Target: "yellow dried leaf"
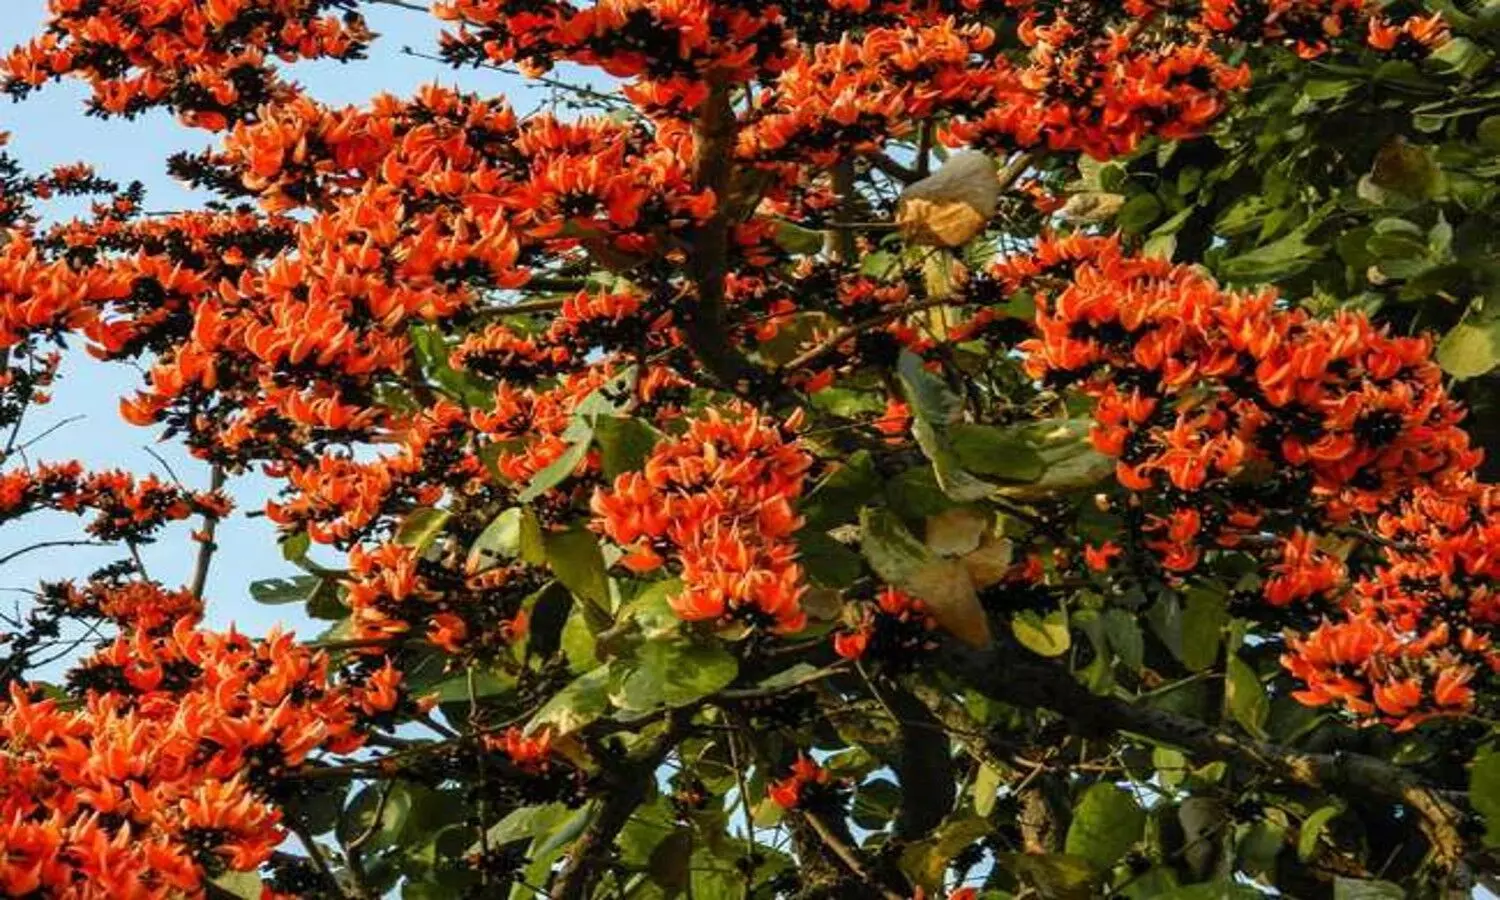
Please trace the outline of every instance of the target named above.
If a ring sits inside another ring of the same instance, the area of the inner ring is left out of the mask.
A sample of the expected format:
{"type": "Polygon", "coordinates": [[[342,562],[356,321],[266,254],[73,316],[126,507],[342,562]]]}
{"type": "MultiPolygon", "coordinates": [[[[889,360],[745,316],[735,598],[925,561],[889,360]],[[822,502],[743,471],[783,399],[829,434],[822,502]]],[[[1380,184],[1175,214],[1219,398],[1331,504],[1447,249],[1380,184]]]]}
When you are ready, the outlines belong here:
{"type": "Polygon", "coordinates": [[[1002,581],[1012,564],[1014,555],[1013,545],[1010,539],[986,533],[976,549],[963,556],[962,562],[975,586],[980,589],[988,588],[1002,581]]]}
{"type": "Polygon", "coordinates": [[[992,640],[987,617],[978,599],[974,583],[966,567],[958,561],[940,560],[923,567],[909,577],[905,586],[911,594],[924,602],[932,612],[940,627],[972,647],[981,648],[989,646],[992,640]]]}

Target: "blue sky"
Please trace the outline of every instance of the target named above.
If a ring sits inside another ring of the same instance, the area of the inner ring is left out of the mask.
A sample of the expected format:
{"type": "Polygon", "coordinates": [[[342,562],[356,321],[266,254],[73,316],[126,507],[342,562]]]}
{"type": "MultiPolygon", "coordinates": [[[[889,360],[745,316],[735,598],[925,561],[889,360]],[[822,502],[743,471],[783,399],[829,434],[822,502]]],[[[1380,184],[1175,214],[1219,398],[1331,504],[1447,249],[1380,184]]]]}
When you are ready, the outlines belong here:
{"type": "MultiPolygon", "coordinates": [[[[189,208],[202,200],[165,174],[164,159],[175,150],[201,150],[214,140],[208,133],[182,128],[172,117],[158,112],[133,121],[96,119],[83,115],[84,84],[68,81],[51,85],[21,104],[0,100],[0,131],[11,132],[10,151],[32,170],[79,160],[91,162],[101,175],[123,183],[140,179],[148,188],[147,210],[189,208]]],[[[160,455],[183,482],[195,487],[207,486],[209,470],[170,442],[157,444],[157,431],[128,425],[117,414],[118,399],[132,392],[141,377],[131,366],[98,363],[76,348],[67,354],[53,402],[30,413],[24,433],[33,437],[66,420],[77,418],[27,450],[30,461],[77,459],[94,468],[117,468],[168,475],[146,447],[160,455]]],[[[428,15],[395,7],[371,5],[366,12],[371,26],[380,35],[367,60],[349,64],[315,63],[294,66],[290,72],[314,97],[332,104],[361,103],[380,91],[404,95],[426,82],[460,83],[467,89],[508,95],[520,113],[534,108],[546,98],[518,79],[491,71],[455,70],[401,53],[402,46],[433,53],[442,24],[428,15]]],[[[263,518],[246,518],[243,512],[260,509],[274,484],[256,475],[230,483],[239,510],[220,527],[217,553],[208,584],[209,622],[217,628],[233,623],[249,633],[261,633],[280,621],[307,633],[322,626],[306,621],[294,606],[262,607],[250,600],[246,587],[251,580],[296,573],[279,555],[271,525],[263,518]]],[[[36,551],[0,566],[0,610],[27,599],[9,588],[33,589],[39,580],[79,577],[121,556],[116,549],[67,548],[36,551]]],[[[185,527],[169,531],[142,555],[151,576],[169,585],[182,584],[190,575],[196,550],[185,527]]],[[[81,538],[80,519],[50,514],[28,517],[0,530],[0,556],[37,542],[81,538]]],[[[39,33],[45,18],[46,0],[4,0],[5,15],[0,17],[0,47],[8,48],[39,33]]]]}

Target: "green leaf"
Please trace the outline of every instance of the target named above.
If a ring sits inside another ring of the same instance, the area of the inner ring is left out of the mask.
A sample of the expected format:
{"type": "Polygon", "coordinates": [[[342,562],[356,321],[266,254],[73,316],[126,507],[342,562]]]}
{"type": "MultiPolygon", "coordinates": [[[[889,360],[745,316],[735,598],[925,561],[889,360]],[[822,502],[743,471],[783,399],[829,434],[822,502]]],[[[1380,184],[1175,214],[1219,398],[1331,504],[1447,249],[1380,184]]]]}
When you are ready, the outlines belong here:
{"type": "Polygon", "coordinates": [[[1116,224],[1124,231],[1135,234],[1144,233],[1160,216],[1162,212],[1161,202],[1154,194],[1144,193],[1130,198],[1117,213],[1116,224]]]}
{"type": "Polygon", "coordinates": [[[1076,808],[1066,836],[1065,851],[1068,855],[1086,859],[1102,870],[1110,869],[1134,846],[1141,840],[1148,816],[1129,792],[1113,784],[1096,783],[1086,790],[1076,808]]]}
{"type": "Polygon", "coordinates": [[[964,469],[977,474],[1017,482],[1034,482],[1045,474],[1047,467],[1046,462],[1022,429],[965,423],[957,423],[950,428],[951,443],[957,458],[964,469]]]}
{"type": "Polygon", "coordinates": [[[1187,605],[1182,615],[1182,636],[1179,657],[1185,667],[1192,671],[1200,671],[1209,667],[1216,661],[1222,641],[1222,631],[1229,621],[1227,599],[1222,593],[1204,588],[1194,587],[1187,591],[1187,605]]]}
{"type": "Polygon", "coordinates": [[[976,775],[971,789],[976,813],[987,818],[993,811],[996,805],[999,790],[1004,780],[1004,773],[985,763],[976,775]]]}
{"type": "Polygon", "coordinates": [[[867,504],[871,496],[879,492],[882,483],[869,452],[860,450],[835,468],[815,486],[800,506],[806,522],[805,529],[821,531],[853,521],[861,507],[867,504]]]}
{"type": "Polygon", "coordinates": [[[914,436],[931,463],[939,485],[946,495],[957,501],[966,502],[988,497],[993,491],[992,487],[965,471],[950,441],[949,430],[962,413],[962,403],[941,379],[927,371],[920,357],[904,350],[897,364],[897,375],[912,410],[914,436]]]}
{"type": "Polygon", "coordinates": [[[450,350],[443,332],[435,325],[425,323],[411,326],[409,334],[414,354],[423,374],[444,393],[465,405],[486,408],[492,407],[494,399],[493,389],[481,378],[472,373],[454,369],[449,363],[450,350]]]}
{"type": "Polygon", "coordinates": [[[535,474],[525,489],[516,496],[519,503],[528,503],[550,490],[572,475],[577,468],[586,458],[592,442],[592,430],[588,433],[574,440],[561,456],[535,474]]]}
{"type": "Polygon", "coordinates": [[[1093,420],[1089,418],[1056,418],[1034,422],[1018,429],[1041,457],[1047,468],[1041,478],[1028,485],[1008,485],[998,488],[997,493],[1021,499],[1040,499],[1075,490],[1091,488],[1112,477],[1115,469],[1115,460],[1094,450],[1089,435],[1093,420]]]}
{"type": "Polygon", "coordinates": [[[246,900],[260,900],[263,893],[263,882],[259,875],[255,872],[230,871],[213,878],[211,883],[213,887],[229,896],[246,900]]]}
{"type": "Polygon", "coordinates": [[[479,567],[491,559],[517,556],[520,550],[523,509],[519,507],[512,507],[501,512],[491,521],[470,546],[468,559],[470,567],[479,567]]]}
{"type": "Polygon", "coordinates": [[[865,508],[861,513],[861,550],[875,572],[886,582],[899,585],[910,581],[916,574],[934,563],[939,558],[923,542],[917,539],[895,515],[888,510],[875,508],[865,508]]]}
{"type": "Polygon", "coordinates": [[[1444,370],[1458,379],[1468,379],[1486,374],[1495,368],[1500,361],[1500,318],[1482,321],[1468,320],[1461,322],[1446,334],[1439,343],[1436,352],[1437,360],[1444,370]]]}
{"type": "Polygon", "coordinates": [[[1370,175],[1370,182],[1379,188],[1397,192],[1414,200],[1428,199],[1436,190],[1441,178],[1441,171],[1426,148],[1410,143],[1398,136],[1385,144],[1377,154],[1370,175]]]}
{"type": "Polygon", "coordinates": [[[281,541],[281,547],[283,558],[290,562],[297,563],[305,559],[310,548],[311,542],[310,534],[304,528],[286,536],[281,541]]]}
{"type": "Polygon", "coordinates": [[[812,255],[821,252],[825,244],[825,234],[821,231],[809,229],[789,221],[777,219],[773,241],[784,250],[795,255],[812,255]]]}
{"type": "Polygon", "coordinates": [[[1476,755],[1470,774],[1470,803],[1486,825],[1485,842],[1488,846],[1500,846],[1500,753],[1491,746],[1487,746],[1476,755]]]}
{"type": "Polygon", "coordinates": [[[864,572],[860,555],[824,532],[804,529],[795,536],[799,551],[798,561],[810,580],[827,587],[838,589],[848,588],[864,572]]]}
{"type": "Polygon", "coordinates": [[[1225,701],[1233,718],[1253,736],[1260,738],[1266,737],[1264,726],[1270,711],[1270,701],[1260,680],[1254,670],[1236,655],[1229,655],[1226,673],[1225,701]]]}
{"type": "Polygon", "coordinates": [[[304,603],[310,601],[323,583],[323,579],[313,576],[301,575],[288,578],[277,578],[257,580],[249,584],[250,595],[256,602],[269,605],[278,605],[294,603],[304,603]]]}
{"type": "Polygon", "coordinates": [[[984,818],[967,813],[957,813],[938,827],[930,837],[911,844],[904,849],[900,858],[900,867],[914,878],[915,882],[931,890],[937,890],[942,884],[944,875],[952,859],[965,849],[991,833],[993,827],[984,818]]]}
{"type": "MultiPolygon", "coordinates": [[[[568,808],[560,802],[537,806],[526,806],[513,810],[489,828],[488,841],[492,846],[499,847],[518,841],[532,839],[552,831],[561,820],[569,814],[568,808]]],[[[480,847],[477,841],[469,852],[478,852],[480,847]]]]}
{"type": "Polygon", "coordinates": [[[634,596],[621,612],[621,617],[628,617],[633,620],[647,639],[653,639],[674,634],[680,631],[682,622],[670,604],[670,598],[682,592],[683,584],[678,578],[651,583],[634,596]]]}
{"type": "Polygon", "coordinates": [[[914,537],[895,514],[885,509],[866,508],[861,514],[861,551],[871,566],[884,581],[897,586],[925,602],[942,628],[972,646],[982,647],[992,640],[987,617],[979,602],[973,580],[962,562],[938,556],[925,544],[914,537]]]}
{"type": "Polygon", "coordinates": [[[1324,245],[1310,245],[1306,241],[1312,230],[1312,223],[1308,223],[1273,242],[1225,260],[1219,264],[1219,271],[1225,278],[1238,281],[1269,281],[1301,272],[1322,256],[1326,249],[1324,245]]]}
{"type": "Polygon", "coordinates": [[[1114,653],[1127,668],[1138,671],[1144,666],[1144,638],[1136,616],[1122,609],[1112,608],[1103,613],[1103,621],[1106,637],[1114,653]]]}
{"type": "Polygon", "coordinates": [[[894,817],[901,802],[902,795],[900,787],[894,782],[885,778],[877,778],[859,786],[854,795],[851,811],[851,818],[857,826],[870,830],[879,830],[885,828],[894,817]]]}
{"type": "Polygon", "coordinates": [[[370,836],[363,846],[372,850],[394,845],[400,840],[413,807],[414,794],[404,781],[369,784],[356,795],[340,819],[336,831],[340,844],[346,844],[370,832],[370,836]],[[388,790],[389,794],[382,805],[381,798],[388,790]]]}
{"type": "Polygon", "coordinates": [[[609,582],[604,559],[597,537],[590,531],[580,526],[566,531],[546,534],[543,539],[547,561],[557,579],[574,594],[586,602],[602,620],[597,626],[607,622],[611,601],[609,582]]]}
{"type": "Polygon", "coordinates": [[[1320,837],[1330,822],[1342,813],[1342,808],[1336,805],[1329,805],[1320,808],[1309,815],[1301,824],[1297,847],[1299,859],[1305,862],[1310,861],[1317,853],[1320,837]]]}
{"type": "Polygon", "coordinates": [[[1333,900],[1404,900],[1407,895],[1404,889],[1398,885],[1385,881],[1354,879],[1336,876],[1334,880],[1333,900]]]}
{"type": "Polygon", "coordinates": [[[1089,860],[1065,854],[1030,854],[1005,853],[996,855],[996,865],[1015,873],[1024,882],[1031,884],[1044,900],[1090,900],[1096,896],[1094,887],[1097,876],[1095,867],[1089,860]]]}
{"type": "Polygon", "coordinates": [[[622,658],[611,663],[610,700],[624,710],[649,711],[664,707],[677,707],[691,704],[728,686],[738,674],[738,663],[735,657],[720,645],[676,640],[644,641],[633,658],[622,658]]]}
{"type": "Polygon", "coordinates": [[[531,856],[535,859],[545,859],[570,844],[584,833],[595,814],[594,804],[579,809],[570,816],[552,834],[540,835],[531,856]]]}
{"type": "Polygon", "coordinates": [[[1277,864],[1277,858],[1286,843],[1287,829],[1281,825],[1265,819],[1250,825],[1236,842],[1236,853],[1239,864],[1245,871],[1253,875],[1274,876],[1277,864]]]}
{"type": "Polygon", "coordinates": [[[555,694],[532,718],[526,726],[526,733],[534,733],[545,727],[551,727],[558,736],[573,733],[604,715],[609,710],[609,686],[612,675],[609,665],[604,665],[581,675],[555,694]]]}
{"type": "Polygon", "coordinates": [[[693,832],[689,829],[679,827],[663,838],[652,852],[647,865],[647,870],[651,880],[663,889],[669,897],[674,897],[686,890],[692,880],[691,861],[694,842],[693,832]]]}
{"type": "Polygon", "coordinates": [[[1071,647],[1071,636],[1066,612],[1060,609],[1049,613],[1044,617],[1031,610],[1022,611],[1014,616],[1011,623],[1013,634],[1022,645],[1033,652],[1045,657],[1057,657],[1066,653],[1071,647]]]}
{"type": "Polygon", "coordinates": [[[420,553],[426,550],[436,539],[451,516],[450,512],[430,507],[420,507],[407,514],[398,527],[395,536],[395,543],[414,548],[420,553]]]}
{"type": "Polygon", "coordinates": [[[644,464],[660,437],[660,433],[645,421],[632,417],[602,417],[594,422],[594,440],[600,451],[600,463],[605,478],[612,479],[623,473],[639,470],[644,464]]]}
{"type": "Polygon", "coordinates": [[[505,695],[514,690],[516,686],[516,678],[499,669],[477,669],[474,674],[471,692],[470,678],[467,671],[439,682],[432,687],[431,692],[436,694],[440,703],[455,703],[469,700],[471,696],[480,700],[491,697],[505,695]]]}

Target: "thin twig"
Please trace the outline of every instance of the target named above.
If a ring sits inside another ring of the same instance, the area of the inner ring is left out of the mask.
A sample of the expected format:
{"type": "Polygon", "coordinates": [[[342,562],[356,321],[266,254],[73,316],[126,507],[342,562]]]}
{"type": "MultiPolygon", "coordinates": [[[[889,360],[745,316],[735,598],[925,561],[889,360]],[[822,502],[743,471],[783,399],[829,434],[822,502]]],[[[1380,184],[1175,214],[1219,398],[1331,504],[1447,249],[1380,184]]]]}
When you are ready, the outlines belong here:
{"type": "Polygon", "coordinates": [[[141,448],[157,462],[171,479],[178,487],[184,487],[184,484],[168,461],[163,457],[153,448],[148,445],[141,448]]]}
{"type": "Polygon", "coordinates": [[[781,374],[794,372],[809,366],[835,351],[843,344],[864,332],[910,314],[941,306],[961,305],[967,301],[961,298],[945,298],[947,299],[930,300],[907,304],[884,311],[874,316],[840,329],[821,343],[789,361],[781,367],[781,374]]]}
{"type": "Polygon", "coordinates": [[[34,543],[0,557],[0,566],[30,552],[41,549],[67,547],[106,547],[111,545],[105,542],[82,540],[57,540],[34,543]]]}
{"type": "Polygon", "coordinates": [[[728,741],[731,763],[734,766],[746,833],[746,864],[743,869],[745,884],[744,897],[748,900],[753,890],[755,864],[753,864],[756,845],[753,820],[744,768],[738,749],[738,734],[731,731],[728,741]]]}
{"type": "Polygon", "coordinates": [[[52,434],[71,424],[85,420],[86,416],[82,414],[67,417],[52,425],[19,445],[19,449],[23,450],[31,448],[52,434]]]}
{"type": "MultiPolygon", "coordinates": [[[[202,599],[212,558],[217,547],[215,538],[219,517],[215,514],[205,511],[200,537],[200,544],[190,585],[190,592],[195,599],[202,599]]],[[[212,470],[210,481],[210,493],[217,492],[222,489],[225,483],[225,470],[221,465],[215,465],[212,470]]]]}

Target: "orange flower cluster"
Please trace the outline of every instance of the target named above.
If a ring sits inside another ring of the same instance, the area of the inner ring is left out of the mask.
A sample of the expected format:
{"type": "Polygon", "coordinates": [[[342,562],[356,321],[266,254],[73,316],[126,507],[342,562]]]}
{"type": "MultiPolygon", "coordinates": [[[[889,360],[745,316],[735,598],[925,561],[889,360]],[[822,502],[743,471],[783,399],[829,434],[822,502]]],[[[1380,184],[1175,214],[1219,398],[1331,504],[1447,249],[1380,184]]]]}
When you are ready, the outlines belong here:
{"type": "Polygon", "coordinates": [[[469,333],[449,359],[452,366],[503,381],[523,382],[577,367],[577,361],[593,350],[626,351],[642,347],[657,349],[676,342],[669,330],[671,311],[652,317],[647,314],[642,297],[627,293],[590,293],[586,291],[565,299],[544,333],[524,336],[508,325],[497,324],[469,333]]]}
{"type": "Polygon", "coordinates": [[[857,624],[836,632],[833,638],[833,646],[837,655],[845,659],[857,660],[869,657],[885,661],[906,661],[936,646],[932,639],[937,623],[923,602],[893,587],[885,587],[873,604],[860,604],[857,624]]]}
{"type": "Polygon", "coordinates": [[[504,753],[517,768],[525,772],[536,774],[544,773],[551,766],[553,758],[553,736],[550,729],[543,729],[535,736],[527,737],[519,727],[510,727],[500,734],[486,736],[484,742],[488,748],[504,753]]]}
{"type": "Polygon", "coordinates": [[[1375,531],[1382,540],[1380,562],[1355,581],[1341,603],[1343,615],[1289,641],[1284,663],[1307,687],[1296,696],[1310,705],[1338,704],[1361,716],[1375,716],[1403,731],[1435,716],[1466,713],[1475,707],[1477,683],[1489,686],[1500,672],[1500,651],[1494,646],[1495,628],[1500,622],[1500,600],[1495,586],[1500,578],[1500,556],[1493,550],[1500,537],[1500,488],[1465,480],[1447,491],[1423,486],[1378,517],[1375,531]]]}
{"type": "Polygon", "coordinates": [[[133,116],[158,105],[176,111],[186,123],[218,131],[251,115],[261,103],[291,94],[293,88],[276,78],[266,61],[267,55],[289,60],[326,58],[348,60],[360,57],[372,36],[358,15],[335,16],[329,10],[344,5],[336,0],[156,0],[144,5],[134,0],[50,0],[47,33],[0,60],[0,88],[21,97],[50,80],[72,75],[88,82],[92,90],[91,108],[100,114],[133,116]]]}
{"type": "Polygon", "coordinates": [[[352,611],[354,641],[389,640],[416,631],[449,654],[470,657],[492,657],[526,635],[528,616],[521,603],[543,583],[524,566],[505,566],[461,575],[438,564],[423,562],[415,548],[385,543],[373,549],[355,547],[349,554],[350,575],[346,600],[352,611]]]}
{"type": "Polygon", "coordinates": [[[680,568],[684,589],[669,602],[685,621],[738,622],[782,634],[800,631],[807,621],[799,601],[804,588],[791,535],[802,524],[792,505],[800,497],[812,458],[795,442],[796,417],[781,426],[752,411],[710,412],[690,422],[686,435],[659,443],[641,471],[619,475],[611,488],[598,490],[591,501],[597,528],[629,552],[622,563],[635,572],[650,572],[671,561],[680,568]]]}
{"type": "Polygon", "coordinates": [[[104,578],[97,575],[81,586],[66,581],[42,585],[40,602],[82,618],[98,618],[108,621],[125,630],[134,629],[155,634],[184,618],[199,619],[203,612],[203,601],[185,589],[168,590],[156,582],[138,579],[104,578]]]}
{"type": "Polygon", "coordinates": [[[830,773],[809,757],[800,756],[792,765],[790,775],[768,786],[767,795],[776,804],[786,810],[814,808],[832,797],[838,785],[830,773]]]}
{"type": "MultiPolygon", "coordinates": [[[[178,161],[177,174],[205,185],[253,193],[275,215],[301,205],[316,211],[309,221],[282,231],[286,219],[272,216],[232,272],[210,251],[198,264],[212,288],[198,292],[193,305],[177,304],[180,288],[157,275],[150,283],[154,307],[114,304],[123,313],[94,339],[115,355],[139,350],[147,342],[160,353],[150,372],[150,387],[124,406],[134,422],[162,421],[187,432],[200,453],[234,465],[265,458],[305,468],[321,447],[356,440],[382,441],[413,427],[410,404],[390,403],[384,386],[403,382],[413,350],[412,326],[453,321],[490,308],[488,300],[529,280],[522,257],[542,251],[565,258],[581,249],[624,257],[659,252],[670,237],[712,213],[713,194],[693,189],[686,137],[599,120],[565,123],[543,116],[520,123],[504,104],[431,86],[409,101],[378,97],[369,108],[330,110],[302,98],[268,108],[261,120],[236,126],[221,153],[178,161]]],[[[618,342],[636,352],[646,327],[631,295],[593,294],[572,298],[546,334],[531,338],[501,327],[475,333],[452,360],[462,366],[472,355],[492,361],[475,372],[508,376],[511,357],[554,372],[584,366],[586,355],[618,342]]],[[[204,234],[205,252],[247,243],[204,234]]],[[[670,300],[651,301],[658,317],[668,312],[670,300]]],[[[129,285],[133,273],[121,270],[115,278],[129,285]]]]}
{"type": "Polygon", "coordinates": [[[359,689],[333,687],[326,658],[296,644],[289,635],[275,634],[262,641],[201,631],[186,617],[171,630],[154,636],[143,630],[120,638],[82,663],[69,680],[85,701],[80,708],[66,709],[55,699],[39,700],[17,685],[0,708],[0,881],[0,890],[11,896],[162,898],[197,894],[204,879],[228,870],[249,871],[264,863],[284,838],[276,802],[285,778],[317,751],[348,752],[361,745],[360,718],[395,707],[401,678],[393,669],[379,670],[359,689]]]}
{"type": "Polygon", "coordinates": [[[449,484],[466,484],[480,476],[483,468],[478,456],[461,450],[468,438],[467,412],[453,403],[441,402],[434,407],[402,419],[393,418],[388,440],[400,448],[398,452],[367,461],[352,459],[347,452],[328,451],[311,463],[267,466],[269,473],[286,479],[287,500],[268,502],[266,509],[269,519],[289,530],[304,528],[313,541],[352,547],[380,518],[402,509],[436,504],[449,484]]]}
{"type": "Polygon", "coordinates": [[[1446,393],[1428,339],[1390,336],[1356,313],[1320,320],[1278,302],[1273,294],[1228,294],[1194,268],[1123,256],[1112,240],[1074,240],[1063,245],[1044,242],[1037,260],[1010,264],[1012,273],[1045,272],[1067,258],[1075,268],[1072,282],[1055,297],[1039,299],[1039,337],[1025,344],[1028,373],[1053,385],[1074,385],[1095,399],[1093,444],[1116,461],[1117,480],[1134,494],[1130,521],[1165,571],[1194,573],[1215,552],[1250,548],[1279,533],[1262,593],[1270,608],[1310,607],[1332,619],[1288,644],[1287,667],[1309,685],[1301,698],[1315,703],[1340,702],[1359,715],[1378,715],[1401,727],[1472,704],[1469,679],[1500,664],[1490,645],[1494,569],[1486,542],[1494,537],[1494,492],[1470,480],[1480,456],[1458,424],[1463,412],[1446,393]],[[1320,537],[1373,524],[1384,556],[1374,564],[1335,552],[1320,537]]]}
{"type": "Polygon", "coordinates": [[[220,493],[192,492],[162,483],[153,475],[140,480],[120,471],[86,473],[80,463],[70,462],[0,473],[0,521],[12,519],[34,510],[45,508],[80,514],[91,510],[95,515],[86,530],[105,541],[147,541],[155,531],[166,524],[200,514],[222,517],[231,509],[230,501],[220,493]]]}
{"type": "Polygon", "coordinates": [[[779,17],[743,5],[702,0],[604,0],[583,6],[552,0],[451,0],[433,6],[438,17],[463,24],[459,33],[444,35],[443,56],[456,63],[517,61],[528,72],[539,73],[564,60],[597,67],[617,78],[638,79],[625,89],[626,97],[649,109],[677,113],[695,108],[707,97],[709,80],[735,84],[772,75],[784,64],[788,34],[779,17]]]}

